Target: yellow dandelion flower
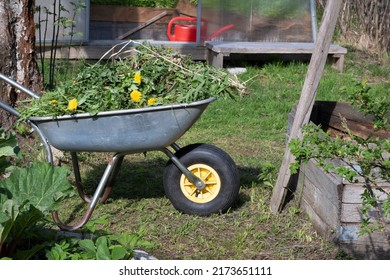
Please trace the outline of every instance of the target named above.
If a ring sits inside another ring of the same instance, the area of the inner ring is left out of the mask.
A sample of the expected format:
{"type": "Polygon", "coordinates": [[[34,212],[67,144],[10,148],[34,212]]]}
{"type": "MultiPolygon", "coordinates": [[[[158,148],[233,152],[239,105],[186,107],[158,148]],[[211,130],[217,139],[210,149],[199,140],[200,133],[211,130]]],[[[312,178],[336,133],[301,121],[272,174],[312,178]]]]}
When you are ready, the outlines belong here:
{"type": "Polygon", "coordinates": [[[50,101],[49,104],[54,104],[58,102],[56,99],[54,99],[50,101]]]}
{"type": "Polygon", "coordinates": [[[141,84],[141,81],[142,77],[140,72],[136,72],[134,76],[134,79],[135,83],[140,84],[141,84]]]}
{"type": "Polygon", "coordinates": [[[68,110],[73,111],[77,109],[78,103],[77,99],[73,98],[75,99],[71,99],[68,104],[68,110]]]}
{"type": "Polygon", "coordinates": [[[142,96],[141,92],[137,90],[133,90],[130,94],[131,100],[135,103],[139,103],[141,100],[142,96]]]}
{"type": "Polygon", "coordinates": [[[155,98],[149,98],[147,102],[147,105],[150,106],[154,105],[156,103],[157,99],[155,98]]]}

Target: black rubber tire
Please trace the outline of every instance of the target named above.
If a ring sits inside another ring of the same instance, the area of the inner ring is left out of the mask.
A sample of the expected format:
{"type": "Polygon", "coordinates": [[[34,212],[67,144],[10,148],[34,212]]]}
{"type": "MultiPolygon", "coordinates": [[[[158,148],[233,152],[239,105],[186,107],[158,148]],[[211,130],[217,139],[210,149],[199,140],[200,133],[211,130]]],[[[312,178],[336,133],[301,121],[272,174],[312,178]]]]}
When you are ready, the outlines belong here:
{"type": "Polygon", "coordinates": [[[238,197],[240,185],[240,180],[238,170],[233,160],[226,152],[215,146],[208,144],[192,144],[181,149],[175,154],[183,165],[187,167],[196,164],[204,164],[214,169],[217,173],[220,179],[220,190],[216,197],[210,201],[203,203],[197,203],[187,198],[181,189],[180,184],[180,180],[182,173],[170,159],[164,171],[164,189],[166,195],[176,209],[183,213],[205,216],[217,213],[222,213],[229,209],[234,203],[238,197]]]}

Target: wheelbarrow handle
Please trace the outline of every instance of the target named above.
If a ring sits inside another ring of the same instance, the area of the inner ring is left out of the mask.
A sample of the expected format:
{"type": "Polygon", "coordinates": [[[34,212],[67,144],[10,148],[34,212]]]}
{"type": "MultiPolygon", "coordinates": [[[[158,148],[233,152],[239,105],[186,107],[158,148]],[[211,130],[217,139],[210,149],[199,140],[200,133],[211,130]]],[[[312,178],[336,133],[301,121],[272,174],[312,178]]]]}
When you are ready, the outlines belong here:
{"type": "MultiPolygon", "coordinates": [[[[18,89],[32,97],[37,98],[39,98],[39,96],[25,87],[11,79],[1,73],[0,74],[0,79],[4,81],[14,87],[18,88],[18,89]]],[[[8,112],[17,117],[21,117],[20,116],[19,112],[12,107],[0,101],[0,108],[1,108],[8,112]]]]}
{"type": "Polygon", "coordinates": [[[0,102],[0,108],[3,109],[13,115],[19,118],[20,116],[19,112],[12,107],[8,105],[1,101],[0,102]]]}
{"type": "MultiPolygon", "coordinates": [[[[25,93],[31,97],[38,99],[40,98],[40,96],[15,81],[0,73],[0,80],[2,80],[12,86],[16,88],[25,93]]],[[[34,123],[30,122],[30,124],[33,128],[38,134],[44,147],[46,155],[47,161],[52,164],[53,164],[53,157],[51,149],[44,135],[34,123]]],[[[1,101],[0,102],[0,108],[19,118],[20,117],[20,113],[15,109],[7,104],[1,101]]]]}
{"type": "Polygon", "coordinates": [[[4,81],[14,87],[25,93],[31,97],[39,99],[41,97],[35,93],[22,85],[11,79],[1,73],[0,74],[0,79],[4,81]]]}

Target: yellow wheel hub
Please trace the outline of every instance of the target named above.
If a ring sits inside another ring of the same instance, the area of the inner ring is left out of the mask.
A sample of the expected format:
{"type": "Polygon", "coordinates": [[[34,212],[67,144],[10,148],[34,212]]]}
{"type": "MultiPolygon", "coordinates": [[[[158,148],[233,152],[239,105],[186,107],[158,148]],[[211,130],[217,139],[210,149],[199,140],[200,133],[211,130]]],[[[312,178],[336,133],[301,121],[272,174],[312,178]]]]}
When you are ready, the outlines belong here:
{"type": "Polygon", "coordinates": [[[180,182],[180,186],[182,191],[186,198],[193,202],[198,203],[206,203],[211,201],[216,198],[221,188],[221,182],[220,178],[218,174],[214,169],[207,165],[201,164],[196,164],[189,167],[188,170],[203,181],[205,184],[205,188],[201,190],[198,190],[195,185],[190,182],[184,174],[181,177],[180,182]]]}

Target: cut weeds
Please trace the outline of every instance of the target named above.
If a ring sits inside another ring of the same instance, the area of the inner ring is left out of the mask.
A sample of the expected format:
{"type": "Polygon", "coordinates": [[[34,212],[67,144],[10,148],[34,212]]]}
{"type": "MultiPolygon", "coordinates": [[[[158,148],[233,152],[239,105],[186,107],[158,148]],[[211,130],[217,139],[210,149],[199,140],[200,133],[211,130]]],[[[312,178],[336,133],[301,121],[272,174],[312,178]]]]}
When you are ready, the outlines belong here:
{"type": "MultiPolygon", "coordinates": [[[[284,152],[288,113],[299,98],[308,65],[299,63],[261,65],[262,67],[246,65],[248,71],[240,77],[243,81],[251,79],[248,95],[239,101],[220,99],[210,105],[201,118],[179,141],[179,145],[184,146],[190,143],[203,142],[215,144],[229,153],[238,165],[241,177],[241,187],[239,200],[226,214],[201,217],[182,214],[176,211],[164,195],[162,184],[162,176],[167,158],[162,153],[152,152],[127,156],[118,176],[112,195],[107,204],[97,205],[92,220],[107,214],[108,224],[102,228],[112,234],[119,234],[125,232],[143,232],[143,239],[154,244],[153,248],[146,250],[158,259],[342,259],[349,258],[337,249],[335,245],[316,234],[311,224],[310,218],[299,211],[299,196],[290,201],[282,213],[275,215],[270,210],[269,203],[275,178],[284,152]]],[[[383,80],[383,72],[389,69],[387,64],[382,64],[383,71],[379,71],[377,67],[369,67],[370,61],[357,65],[356,61],[347,59],[358,54],[352,52],[347,57],[345,72],[341,74],[329,67],[325,70],[317,95],[319,100],[343,100],[341,88],[354,85],[357,79],[367,78],[368,83],[381,81],[377,88],[389,86],[388,78],[383,80]]],[[[85,184],[93,191],[103,171],[108,157],[104,154],[82,154],[82,174],[85,184]]],[[[62,220],[68,222],[82,214],[86,206],[76,197],[67,201],[61,212],[62,220]]]]}

